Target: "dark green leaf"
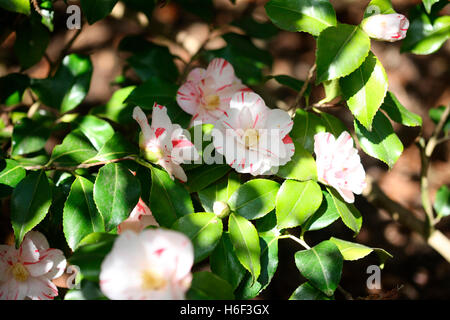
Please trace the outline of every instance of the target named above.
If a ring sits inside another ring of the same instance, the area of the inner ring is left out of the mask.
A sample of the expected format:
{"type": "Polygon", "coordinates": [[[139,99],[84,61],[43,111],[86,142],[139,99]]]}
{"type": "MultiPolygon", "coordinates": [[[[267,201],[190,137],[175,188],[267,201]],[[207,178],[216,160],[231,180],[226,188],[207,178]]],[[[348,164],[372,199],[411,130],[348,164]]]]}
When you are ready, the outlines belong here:
{"type": "Polygon", "coordinates": [[[271,23],[262,23],[258,22],[251,17],[245,16],[238,20],[233,22],[232,24],[244,30],[247,35],[251,37],[265,39],[270,38],[274,36],[278,33],[278,29],[271,23]]]}
{"type": "MultiPolygon", "coordinates": [[[[438,124],[442,117],[445,109],[445,106],[438,106],[440,107],[430,109],[429,112],[429,116],[434,123],[437,124],[438,124]]],[[[444,124],[443,131],[450,131],[450,116],[448,116],[447,119],[444,124]]]]}
{"type": "Polygon", "coordinates": [[[362,218],[360,213],[356,207],[353,204],[347,203],[344,201],[335,189],[327,187],[327,189],[331,197],[335,208],[338,212],[341,218],[345,225],[355,232],[355,234],[359,233],[362,223],[362,218]]]}
{"type": "Polygon", "coordinates": [[[224,176],[230,171],[230,166],[226,164],[213,164],[211,165],[204,165],[194,169],[187,172],[188,181],[187,182],[187,186],[190,192],[196,192],[201,190],[205,188],[224,176]]]}
{"type": "Polygon", "coordinates": [[[261,251],[258,234],[256,229],[250,221],[241,216],[232,213],[229,218],[229,224],[228,229],[231,241],[235,250],[237,256],[242,265],[252,274],[252,282],[255,282],[259,276],[261,271],[260,257],[261,251]]]}
{"type": "Polygon", "coordinates": [[[77,129],[68,134],[60,145],[55,146],[53,150],[50,162],[53,163],[58,163],[62,165],[69,166],[74,166],[79,164],[95,156],[97,152],[93,145],[89,141],[82,133],[81,131],[77,129]]]}
{"type": "Polygon", "coordinates": [[[170,228],[177,219],[181,217],[194,212],[192,201],[186,189],[178,182],[172,180],[166,172],[154,167],[152,169],[152,185],[150,197],[150,208],[155,218],[160,226],[170,228]]]}
{"type": "Polygon", "coordinates": [[[340,217],[339,212],[334,204],[332,197],[327,191],[323,190],[323,200],[319,208],[302,226],[302,232],[317,230],[319,230],[328,226],[338,219],[340,217]]]}
{"type": "Polygon", "coordinates": [[[0,0],[0,7],[9,11],[11,11],[21,13],[28,15],[30,14],[30,1],[28,0],[0,0]]]}
{"type": "Polygon", "coordinates": [[[124,165],[116,163],[111,163],[104,166],[99,170],[94,186],[94,200],[97,207],[104,220],[106,232],[112,230],[123,221],[127,218],[138,202],[141,192],[140,184],[138,179],[124,165]]]}
{"type": "Polygon", "coordinates": [[[15,105],[21,102],[24,92],[29,86],[30,80],[28,76],[18,73],[12,73],[0,78],[0,103],[4,104],[8,106],[15,105]]]}
{"type": "Polygon", "coordinates": [[[210,257],[210,264],[212,272],[219,276],[223,279],[230,283],[233,289],[235,290],[244,277],[245,273],[245,269],[241,264],[235,252],[232,244],[230,240],[228,232],[224,232],[221,239],[212,253],[210,257]]]}
{"type": "Polygon", "coordinates": [[[232,211],[233,211],[249,220],[253,219],[257,219],[262,217],[274,209],[275,207],[276,196],[280,186],[277,182],[271,180],[261,179],[254,179],[244,184],[237,189],[229,199],[228,203],[232,211]]]}
{"type": "Polygon", "coordinates": [[[28,118],[22,118],[14,127],[12,138],[12,155],[14,156],[28,154],[33,153],[42,149],[43,149],[51,133],[51,128],[52,122],[47,119],[36,120],[32,120],[28,118]]]}
{"type": "Polygon", "coordinates": [[[18,248],[26,233],[31,230],[44,219],[51,204],[52,195],[48,179],[44,171],[39,171],[33,172],[17,184],[17,185],[13,192],[11,200],[11,223],[14,230],[16,246],[18,248]]]}
{"type": "Polygon", "coordinates": [[[87,179],[80,176],[78,176],[72,185],[70,192],[65,204],[63,214],[63,228],[66,239],[69,246],[72,250],[76,249],[83,238],[93,232],[105,232],[104,223],[101,215],[97,209],[93,197],[93,192],[94,184],[87,179]]]}
{"type": "Polygon", "coordinates": [[[93,158],[88,160],[87,162],[103,161],[117,159],[128,156],[137,155],[140,153],[138,147],[126,140],[121,134],[116,132],[103,146],[99,151],[97,155],[93,158]]]}
{"type": "Polygon", "coordinates": [[[230,284],[224,280],[210,272],[203,271],[194,273],[192,283],[190,289],[187,293],[186,298],[189,300],[234,300],[233,290],[230,284]]]}
{"type": "Polygon", "coordinates": [[[103,120],[91,115],[86,116],[77,118],[73,123],[75,124],[75,128],[79,128],[97,150],[100,150],[103,146],[114,134],[114,130],[109,123],[103,120]]]}
{"type": "Polygon", "coordinates": [[[403,146],[400,140],[394,131],[389,119],[380,111],[378,111],[374,118],[373,122],[372,131],[369,131],[355,119],[354,127],[360,144],[362,149],[369,155],[385,162],[390,167],[392,167],[403,152],[403,146]]]}
{"type": "Polygon", "coordinates": [[[450,216],[450,189],[446,186],[444,185],[437,191],[435,200],[434,205],[434,207],[438,215],[438,216],[443,217],[450,216]]]}
{"type": "Polygon", "coordinates": [[[91,109],[91,113],[96,115],[100,117],[106,118],[117,123],[125,124],[130,123],[135,121],[132,117],[133,107],[124,102],[130,94],[135,88],[135,86],[127,86],[129,87],[122,88],[114,92],[111,98],[106,105],[98,107],[91,109]]]}
{"type": "Polygon", "coordinates": [[[312,285],[324,293],[328,296],[332,296],[340,281],[341,277],[343,262],[343,258],[337,246],[332,241],[324,241],[308,250],[298,251],[295,255],[295,262],[297,267],[303,276],[309,280],[312,285]]]}
{"type": "Polygon", "coordinates": [[[0,184],[6,185],[12,187],[16,187],[19,182],[25,177],[26,173],[25,169],[21,166],[20,166],[18,162],[10,159],[2,159],[0,162],[0,184]]]}
{"type": "Polygon", "coordinates": [[[296,111],[294,119],[294,125],[290,133],[291,138],[296,142],[300,144],[303,148],[310,152],[314,152],[314,135],[318,133],[327,131],[326,125],[322,122],[321,118],[314,114],[300,109],[296,111]]]}
{"type": "Polygon", "coordinates": [[[392,92],[388,92],[381,107],[381,109],[385,111],[390,118],[391,119],[396,122],[402,124],[406,126],[422,126],[422,118],[418,115],[410,111],[403,106],[398,100],[392,92]]]}
{"type": "Polygon", "coordinates": [[[81,5],[83,13],[87,18],[89,24],[92,24],[104,18],[111,13],[112,10],[118,1],[119,0],[94,0],[96,1],[88,0],[81,0],[81,5]]]}
{"type": "Polygon", "coordinates": [[[61,65],[54,76],[46,79],[32,79],[31,86],[33,90],[38,96],[42,103],[53,108],[58,109],[62,112],[67,112],[77,107],[85,98],[89,90],[91,78],[93,70],[92,62],[88,56],[74,54],[70,54],[64,58],[61,65]]]}
{"type": "Polygon", "coordinates": [[[333,299],[329,297],[324,294],[319,290],[317,289],[308,282],[305,282],[296,289],[292,294],[289,299],[290,300],[330,300],[333,299]]]}
{"type": "Polygon", "coordinates": [[[336,138],[340,136],[340,134],[344,131],[348,131],[346,127],[343,122],[334,116],[330,114],[323,112],[321,115],[322,120],[326,127],[326,131],[332,133],[336,138]]]}

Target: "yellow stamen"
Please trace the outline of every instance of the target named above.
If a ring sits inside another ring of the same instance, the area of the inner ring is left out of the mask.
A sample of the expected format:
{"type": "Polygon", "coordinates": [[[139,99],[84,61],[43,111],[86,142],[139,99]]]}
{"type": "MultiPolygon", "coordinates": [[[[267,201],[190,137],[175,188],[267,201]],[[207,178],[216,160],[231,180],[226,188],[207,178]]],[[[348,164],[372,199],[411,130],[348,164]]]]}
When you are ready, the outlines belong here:
{"type": "Polygon", "coordinates": [[[166,286],[166,280],[158,273],[152,270],[145,270],[142,274],[142,285],[141,285],[144,290],[157,290],[161,289],[166,286]]]}
{"type": "Polygon", "coordinates": [[[29,273],[25,267],[20,263],[16,263],[11,267],[12,273],[15,279],[22,282],[27,280],[29,276],[29,273]]]}
{"type": "Polygon", "coordinates": [[[208,110],[213,110],[217,109],[220,105],[220,97],[217,95],[208,95],[210,96],[206,96],[205,99],[204,108],[206,108],[208,110]]]}
{"type": "Polygon", "coordinates": [[[243,138],[244,142],[244,144],[246,148],[255,147],[258,145],[259,135],[258,131],[255,129],[248,129],[246,130],[245,130],[243,138]]]}

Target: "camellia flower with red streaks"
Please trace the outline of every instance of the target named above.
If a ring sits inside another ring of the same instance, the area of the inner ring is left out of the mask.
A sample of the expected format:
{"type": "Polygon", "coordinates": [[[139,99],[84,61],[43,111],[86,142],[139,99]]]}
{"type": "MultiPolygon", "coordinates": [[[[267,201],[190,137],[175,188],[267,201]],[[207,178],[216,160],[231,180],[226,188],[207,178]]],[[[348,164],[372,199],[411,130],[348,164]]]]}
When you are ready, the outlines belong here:
{"type": "Polygon", "coordinates": [[[286,164],[294,154],[295,148],[291,138],[288,134],[292,130],[293,122],[288,113],[279,109],[271,109],[266,106],[262,98],[254,92],[241,92],[235,94],[230,103],[230,109],[217,123],[212,132],[214,146],[217,152],[224,155],[227,163],[237,171],[243,173],[249,173],[253,175],[274,174],[279,166],[286,164]]]}
{"type": "Polygon", "coordinates": [[[102,262],[100,276],[100,286],[102,291],[109,299],[118,300],[179,300],[185,298],[185,293],[189,289],[192,278],[191,270],[194,260],[194,253],[192,244],[189,238],[177,231],[160,229],[149,229],[139,233],[124,231],[116,240],[111,251],[102,262]]]}
{"type": "Polygon", "coordinates": [[[231,98],[236,92],[245,91],[252,91],[240,82],[242,81],[236,77],[232,65],[227,61],[221,58],[215,58],[209,64],[207,69],[199,68],[193,69],[188,75],[187,80],[179,89],[177,93],[177,102],[182,109],[193,116],[191,125],[203,123],[215,124],[228,110],[231,98]]]}
{"type": "Polygon", "coordinates": [[[354,194],[361,194],[366,185],[365,178],[365,172],[360,160],[357,149],[353,147],[353,140],[348,132],[344,132],[336,139],[331,133],[325,132],[318,133],[314,137],[314,151],[316,155],[316,162],[319,181],[320,181],[335,188],[347,203],[354,203],[354,194]]]}
{"type": "Polygon", "coordinates": [[[194,145],[185,135],[182,128],[177,124],[173,124],[168,116],[166,107],[159,105],[155,103],[153,108],[152,117],[152,123],[150,127],[146,116],[140,107],[135,107],[133,113],[133,117],[139,124],[141,128],[140,146],[146,159],[161,166],[168,172],[172,179],[176,178],[183,182],[187,182],[187,177],[180,164],[189,161],[198,159],[199,155],[194,145]]]}
{"type": "Polygon", "coordinates": [[[372,38],[385,41],[393,42],[404,39],[406,36],[407,31],[409,27],[409,20],[403,15],[394,13],[396,14],[376,14],[364,19],[361,25],[364,31],[372,38]]]}
{"type": "Polygon", "coordinates": [[[158,226],[158,224],[153,216],[151,211],[144,201],[140,198],[135,208],[133,209],[128,218],[118,225],[118,230],[117,230],[119,234],[127,230],[131,230],[135,232],[140,232],[144,229],[149,226],[158,226]]]}
{"type": "Polygon", "coordinates": [[[50,248],[45,236],[39,232],[33,231],[27,233],[18,251],[14,246],[0,245],[0,300],[22,300],[26,299],[41,300],[51,300],[58,295],[58,290],[52,280],[61,276],[64,272],[67,263],[62,251],[56,249],[50,248]]]}

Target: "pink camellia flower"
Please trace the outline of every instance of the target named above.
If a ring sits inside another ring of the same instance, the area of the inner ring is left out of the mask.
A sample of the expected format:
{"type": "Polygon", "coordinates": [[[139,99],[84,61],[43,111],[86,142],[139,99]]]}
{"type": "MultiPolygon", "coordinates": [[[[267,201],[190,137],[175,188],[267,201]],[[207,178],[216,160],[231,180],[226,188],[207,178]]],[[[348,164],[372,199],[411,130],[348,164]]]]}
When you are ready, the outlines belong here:
{"type": "Polygon", "coordinates": [[[179,89],[177,93],[177,101],[180,107],[186,112],[193,115],[192,124],[206,123],[215,124],[217,120],[225,114],[229,108],[231,98],[236,92],[245,91],[250,91],[235,75],[232,65],[227,61],[221,58],[215,58],[209,64],[207,69],[197,68],[193,69],[189,74],[186,81],[179,89]]]}
{"type": "Polygon", "coordinates": [[[22,300],[26,299],[41,300],[49,300],[58,295],[58,289],[51,280],[59,277],[63,274],[66,267],[66,260],[62,251],[50,248],[45,236],[39,232],[33,231],[27,233],[18,251],[14,246],[0,245],[0,300],[22,300]]]}
{"type": "Polygon", "coordinates": [[[102,292],[111,300],[175,300],[184,299],[186,291],[190,288],[192,277],[191,270],[194,260],[194,255],[192,243],[184,234],[176,231],[160,229],[150,229],[137,233],[130,231],[124,231],[116,240],[111,251],[102,262],[100,276],[100,285],[102,292]]]}
{"type": "Polygon", "coordinates": [[[314,151],[316,155],[316,162],[319,181],[320,181],[335,188],[347,203],[354,203],[354,194],[361,194],[366,185],[365,180],[365,172],[360,160],[357,149],[353,148],[353,141],[349,133],[344,131],[337,139],[330,133],[326,132],[317,133],[314,137],[314,151]]]}
{"type": "Polygon", "coordinates": [[[217,152],[224,155],[227,163],[237,171],[243,173],[249,173],[253,175],[271,174],[275,173],[279,166],[286,164],[291,158],[295,150],[294,144],[288,134],[292,130],[293,122],[287,112],[279,109],[271,109],[267,107],[261,97],[255,93],[251,92],[241,92],[235,94],[231,101],[229,111],[217,122],[215,127],[212,132],[214,146],[217,152]]]}
{"type": "Polygon", "coordinates": [[[404,16],[400,14],[379,14],[373,15],[363,20],[361,25],[364,31],[372,38],[385,41],[394,42],[405,38],[407,31],[409,27],[409,23],[408,19],[404,16]]]}
{"type": "Polygon", "coordinates": [[[140,198],[138,203],[132,211],[127,219],[118,225],[118,232],[119,234],[127,230],[131,230],[135,232],[140,232],[144,229],[149,226],[158,226],[158,224],[153,216],[151,211],[144,201],[140,198]]]}
{"type": "Polygon", "coordinates": [[[166,107],[159,105],[155,103],[153,108],[152,117],[152,126],[149,125],[146,115],[140,107],[135,107],[133,113],[133,117],[140,125],[142,132],[140,140],[140,146],[144,153],[144,157],[151,162],[158,164],[166,170],[172,178],[176,178],[183,182],[187,182],[187,177],[180,164],[192,160],[197,160],[199,155],[195,147],[189,139],[184,135],[183,130],[178,124],[173,124],[168,116],[166,107]]]}

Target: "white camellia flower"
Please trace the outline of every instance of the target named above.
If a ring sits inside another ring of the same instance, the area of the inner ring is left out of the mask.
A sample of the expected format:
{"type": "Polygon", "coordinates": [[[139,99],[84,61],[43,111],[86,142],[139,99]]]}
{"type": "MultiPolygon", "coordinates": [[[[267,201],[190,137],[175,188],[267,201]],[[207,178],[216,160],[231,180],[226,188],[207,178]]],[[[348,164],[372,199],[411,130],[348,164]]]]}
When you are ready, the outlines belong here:
{"type": "Polygon", "coordinates": [[[18,251],[14,246],[0,245],[0,300],[22,300],[26,299],[41,300],[51,300],[58,295],[58,289],[51,280],[60,277],[64,272],[67,263],[62,251],[50,248],[45,236],[41,232],[32,231],[27,233],[18,251]]]}
{"type": "Polygon", "coordinates": [[[409,27],[409,22],[407,18],[403,15],[395,13],[396,14],[379,14],[373,15],[363,20],[361,25],[364,31],[372,38],[385,41],[393,42],[404,39],[406,36],[407,31],[409,27]]]}
{"type": "Polygon", "coordinates": [[[131,230],[135,232],[140,232],[144,229],[149,226],[159,226],[152,214],[151,210],[140,197],[137,204],[130,214],[130,216],[124,221],[118,225],[117,230],[119,234],[127,230],[131,230]]]}
{"type": "Polygon", "coordinates": [[[186,112],[193,115],[192,125],[203,123],[215,124],[218,119],[228,111],[231,98],[236,92],[245,91],[252,91],[241,83],[240,79],[236,77],[232,65],[227,61],[221,58],[215,58],[209,64],[207,69],[199,68],[193,69],[189,74],[186,81],[179,89],[177,93],[177,101],[180,107],[186,112]]]}
{"type": "Polygon", "coordinates": [[[150,229],[137,233],[130,231],[124,231],[116,240],[111,251],[102,262],[100,276],[100,287],[102,291],[109,299],[118,300],[179,300],[185,298],[185,293],[189,289],[192,278],[191,270],[194,260],[193,246],[189,238],[179,232],[161,229],[150,229]]]}
{"type": "Polygon", "coordinates": [[[292,130],[293,122],[288,113],[279,109],[271,109],[266,106],[262,98],[254,92],[241,92],[235,94],[230,103],[230,109],[217,123],[212,132],[214,146],[217,152],[224,155],[227,163],[237,171],[243,173],[249,173],[253,175],[271,174],[275,173],[279,166],[286,164],[291,158],[295,150],[294,144],[288,134],[292,130]]]}
{"type": "Polygon", "coordinates": [[[366,185],[365,178],[365,172],[360,160],[357,149],[353,147],[353,140],[348,132],[344,132],[336,139],[331,133],[325,132],[318,133],[314,137],[314,151],[316,155],[316,162],[319,181],[320,181],[335,188],[347,203],[354,203],[354,194],[361,194],[366,185]]]}
{"type": "Polygon", "coordinates": [[[168,116],[166,107],[159,105],[155,103],[153,108],[152,117],[152,123],[150,127],[146,116],[140,107],[135,107],[133,113],[133,117],[139,124],[142,130],[140,142],[140,146],[144,153],[144,157],[151,162],[158,164],[166,170],[172,178],[176,178],[183,182],[187,182],[187,177],[180,164],[193,160],[197,160],[199,155],[194,145],[185,135],[182,128],[177,124],[173,124],[168,116]]]}

